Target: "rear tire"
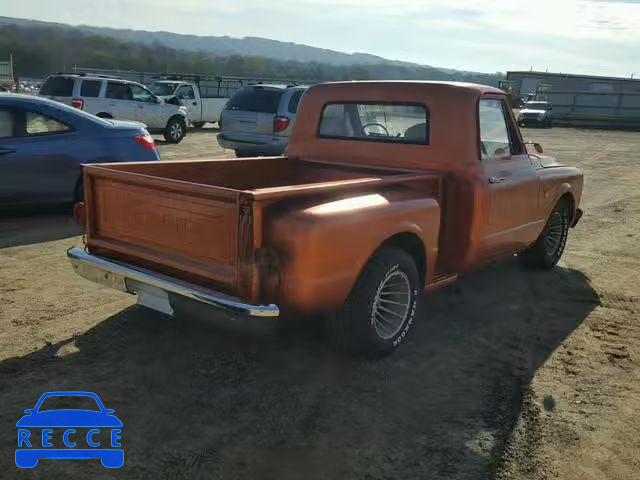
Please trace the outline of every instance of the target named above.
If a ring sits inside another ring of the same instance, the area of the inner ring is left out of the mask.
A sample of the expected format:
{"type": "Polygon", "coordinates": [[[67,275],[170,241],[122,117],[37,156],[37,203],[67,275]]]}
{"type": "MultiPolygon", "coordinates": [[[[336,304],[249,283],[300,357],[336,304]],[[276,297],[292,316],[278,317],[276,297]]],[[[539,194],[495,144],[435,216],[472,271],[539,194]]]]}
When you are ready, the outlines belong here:
{"type": "Polygon", "coordinates": [[[165,140],[169,143],[177,144],[182,141],[186,134],[186,125],[184,120],[180,117],[174,116],[169,120],[163,133],[165,140]]]}
{"type": "Polygon", "coordinates": [[[519,258],[527,266],[540,269],[549,269],[554,267],[559,261],[563,253],[566,243],[568,235],[570,218],[570,210],[568,202],[564,200],[560,200],[552,212],[542,232],[534,244],[527,250],[519,254],[519,258]]]}
{"type": "Polygon", "coordinates": [[[371,259],[356,282],[348,298],[335,314],[326,319],[326,328],[328,336],[337,348],[357,353],[373,355],[388,354],[396,350],[405,339],[414,322],[420,281],[416,264],[410,255],[404,251],[394,248],[385,247],[379,250],[371,259]]]}

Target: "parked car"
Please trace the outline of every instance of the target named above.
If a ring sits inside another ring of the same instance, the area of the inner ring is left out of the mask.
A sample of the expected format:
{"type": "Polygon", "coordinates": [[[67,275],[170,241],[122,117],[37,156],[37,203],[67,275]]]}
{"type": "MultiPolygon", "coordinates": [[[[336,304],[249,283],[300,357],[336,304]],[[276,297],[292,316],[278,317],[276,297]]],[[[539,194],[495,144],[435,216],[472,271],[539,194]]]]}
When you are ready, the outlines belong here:
{"type": "MultiPolygon", "coordinates": [[[[555,267],[564,250],[569,230],[581,217],[582,172],[541,154],[543,148],[534,144],[535,153],[529,155],[504,92],[491,87],[459,83],[413,82],[346,82],[313,86],[304,95],[286,157],[123,165],[113,169],[85,166],[84,176],[93,186],[86,206],[78,208],[86,225],[101,224],[100,230],[87,229],[86,244],[67,252],[77,274],[137,295],[139,303],[171,315],[201,305],[210,316],[222,314],[238,324],[267,323],[270,317],[324,314],[329,335],[339,347],[366,353],[390,353],[404,341],[416,318],[417,298],[422,290],[435,290],[456,280],[460,274],[491,261],[517,254],[527,265],[538,268],[555,267]]],[[[258,97],[272,107],[277,90],[264,89],[273,93],[258,97]]]]}
{"type": "Polygon", "coordinates": [[[296,113],[301,99],[308,87],[304,86],[280,85],[254,85],[243,89],[236,93],[227,103],[221,115],[220,132],[217,138],[219,143],[223,148],[234,150],[237,157],[244,157],[262,155],[282,155],[286,148],[296,119],[296,113]]]}
{"type": "Polygon", "coordinates": [[[40,88],[38,95],[64,103],[102,118],[138,121],[146,125],[150,133],[162,133],[168,143],[179,143],[187,133],[187,111],[185,107],[179,105],[166,102],[152,93],[144,86],[138,83],[111,77],[93,76],[78,74],[56,74],[48,77],[40,88]]]}
{"type": "Polygon", "coordinates": [[[158,80],[149,85],[150,91],[161,98],[167,100],[175,96],[187,110],[188,121],[196,128],[202,128],[207,122],[214,123],[219,122],[221,113],[229,98],[216,96],[217,89],[211,88],[202,89],[195,83],[183,81],[169,80],[158,80]]]}
{"type": "Polygon", "coordinates": [[[80,164],[85,163],[97,163],[135,161],[154,161],[160,159],[152,138],[141,123],[102,119],[54,101],[34,96],[4,93],[0,96],[0,207],[12,207],[39,204],[56,204],[69,203],[80,200],[83,195],[80,164]]]}
{"type": "Polygon", "coordinates": [[[533,125],[549,128],[552,128],[552,107],[547,101],[527,101],[522,107],[519,113],[518,119],[518,123],[520,126],[533,125]]]}

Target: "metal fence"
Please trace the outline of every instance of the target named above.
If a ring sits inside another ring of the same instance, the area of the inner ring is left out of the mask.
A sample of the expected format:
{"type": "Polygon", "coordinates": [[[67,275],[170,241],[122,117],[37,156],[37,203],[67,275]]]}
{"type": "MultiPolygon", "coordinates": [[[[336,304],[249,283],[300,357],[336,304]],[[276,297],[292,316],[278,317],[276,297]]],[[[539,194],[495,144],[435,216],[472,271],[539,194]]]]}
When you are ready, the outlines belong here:
{"type": "Polygon", "coordinates": [[[550,91],[543,94],[553,107],[553,113],[554,123],[577,126],[640,128],[640,93],[604,93],[586,92],[550,91]]]}
{"type": "Polygon", "coordinates": [[[180,73],[169,73],[143,72],[123,70],[99,69],[74,66],[73,73],[92,75],[101,75],[121,78],[147,85],[160,80],[177,80],[191,82],[199,85],[201,96],[207,98],[229,98],[239,90],[247,86],[267,83],[308,85],[318,83],[314,81],[279,78],[242,77],[207,75],[180,73]]]}

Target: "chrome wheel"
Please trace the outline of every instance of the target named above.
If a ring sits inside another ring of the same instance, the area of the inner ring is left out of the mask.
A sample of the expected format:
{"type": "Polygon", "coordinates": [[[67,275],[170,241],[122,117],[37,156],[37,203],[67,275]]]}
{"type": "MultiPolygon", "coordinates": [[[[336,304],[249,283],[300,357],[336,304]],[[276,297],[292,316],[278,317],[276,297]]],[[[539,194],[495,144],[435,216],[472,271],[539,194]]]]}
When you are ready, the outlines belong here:
{"type": "Polygon", "coordinates": [[[390,271],[380,284],[375,295],[371,316],[371,321],[379,337],[385,340],[395,337],[402,328],[411,310],[411,284],[408,276],[403,272],[399,270],[390,271]]]}
{"type": "Polygon", "coordinates": [[[545,248],[545,253],[550,256],[555,255],[562,242],[565,229],[564,226],[564,219],[562,213],[556,210],[551,217],[547,226],[544,242],[545,248]]]}
{"type": "Polygon", "coordinates": [[[177,140],[181,138],[183,133],[183,129],[181,124],[178,122],[174,122],[170,127],[170,135],[172,139],[177,140]]]}

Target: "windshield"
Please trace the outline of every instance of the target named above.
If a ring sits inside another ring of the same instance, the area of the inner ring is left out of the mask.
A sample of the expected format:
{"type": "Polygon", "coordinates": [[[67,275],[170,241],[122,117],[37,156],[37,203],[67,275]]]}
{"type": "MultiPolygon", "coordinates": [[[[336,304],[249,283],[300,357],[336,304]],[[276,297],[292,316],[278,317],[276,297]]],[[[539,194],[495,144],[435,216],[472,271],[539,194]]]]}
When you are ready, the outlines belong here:
{"type": "Polygon", "coordinates": [[[546,110],[549,108],[549,104],[545,102],[528,102],[524,105],[523,109],[538,110],[546,110]]]}
{"type": "Polygon", "coordinates": [[[58,396],[49,396],[44,399],[38,410],[38,412],[67,409],[72,409],[94,411],[102,411],[93,397],[84,395],[60,395],[58,396]]]}
{"type": "Polygon", "coordinates": [[[166,83],[162,83],[158,82],[150,85],[149,90],[153,93],[158,96],[167,96],[173,94],[177,85],[178,84],[166,83]]]}

